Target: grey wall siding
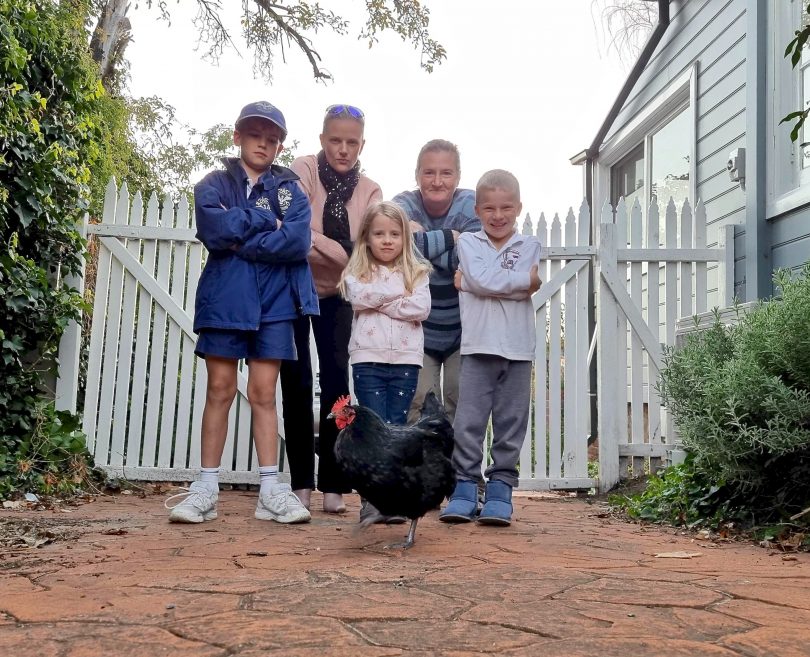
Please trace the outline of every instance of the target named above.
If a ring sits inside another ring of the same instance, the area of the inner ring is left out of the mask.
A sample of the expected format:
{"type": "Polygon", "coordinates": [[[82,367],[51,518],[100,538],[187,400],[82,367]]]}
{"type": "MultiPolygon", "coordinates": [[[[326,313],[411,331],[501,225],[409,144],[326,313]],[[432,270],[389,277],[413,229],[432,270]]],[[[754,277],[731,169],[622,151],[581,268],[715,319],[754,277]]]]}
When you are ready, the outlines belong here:
{"type": "MultiPolygon", "coordinates": [[[[608,134],[608,138],[622,127],[659,95],[673,79],[686,70],[697,60],[708,74],[720,61],[729,56],[737,63],[745,59],[744,45],[734,49],[745,36],[745,0],[688,0],[672,3],[673,16],[669,27],[657,49],[634,88],[608,134]]],[[[709,87],[719,77],[716,72],[705,86],[709,87]]],[[[724,72],[731,70],[729,65],[724,72]]]]}
{"type": "Polygon", "coordinates": [[[787,268],[798,272],[806,262],[810,261],[810,208],[806,207],[781,216],[770,222],[770,233],[772,264],[772,270],[787,268]]]}
{"type": "Polygon", "coordinates": [[[745,281],[745,196],[738,184],[730,181],[726,168],[729,150],[746,145],[746,0],[684,0],[671,3],[671,23],[661,43],[639,79],[607,136],[606,142],[660,95],[671,81],[697,64],[697,102],[695,182],[698,197],[705,205],[709,223],[708,236],[709,246],[716,246],[719,227],[730,223],[739,225],[735,240],[735,290],[742,295],[745,281]]]}

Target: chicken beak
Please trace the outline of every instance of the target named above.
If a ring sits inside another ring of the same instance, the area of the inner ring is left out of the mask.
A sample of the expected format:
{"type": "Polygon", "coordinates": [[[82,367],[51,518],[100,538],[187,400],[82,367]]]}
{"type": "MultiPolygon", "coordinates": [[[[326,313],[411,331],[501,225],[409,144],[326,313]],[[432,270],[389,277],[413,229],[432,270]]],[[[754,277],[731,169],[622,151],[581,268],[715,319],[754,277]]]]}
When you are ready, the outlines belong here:
{"type": "Polygon", "coordinates": [[[332,412],[331,412],[326,416],[328,420],[329,419],[333,419],[335,418],[335,414],[332,412]]]}

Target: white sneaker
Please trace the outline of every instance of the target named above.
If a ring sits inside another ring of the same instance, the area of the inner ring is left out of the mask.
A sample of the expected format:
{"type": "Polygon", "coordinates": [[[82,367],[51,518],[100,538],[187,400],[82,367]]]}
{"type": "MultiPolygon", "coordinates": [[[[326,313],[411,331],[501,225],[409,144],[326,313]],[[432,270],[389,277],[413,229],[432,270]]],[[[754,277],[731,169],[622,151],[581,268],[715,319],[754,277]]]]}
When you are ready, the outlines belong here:
{"type": "Polygon", "coordinates": [[[198,523],[215,519],[217,515],[216,507],[219,491],[202,482],[198,481],[192,483],[184,492],[171,496],[164,502],[164,506],[170,510],[169,522],[192,523],[198,523]],[[171,507],[169,502],[178,498],[184,498],[171,507]]]}
{"type": "Polygon", "coordinates": [[[280,483],[272,486],[269,493],[260,494],[255,513],[255,517],[260,520],[271,520],[282,523],[303,523],[311,521],[311,514],[292,491],[290,485],[285,483],[280,483]]]}

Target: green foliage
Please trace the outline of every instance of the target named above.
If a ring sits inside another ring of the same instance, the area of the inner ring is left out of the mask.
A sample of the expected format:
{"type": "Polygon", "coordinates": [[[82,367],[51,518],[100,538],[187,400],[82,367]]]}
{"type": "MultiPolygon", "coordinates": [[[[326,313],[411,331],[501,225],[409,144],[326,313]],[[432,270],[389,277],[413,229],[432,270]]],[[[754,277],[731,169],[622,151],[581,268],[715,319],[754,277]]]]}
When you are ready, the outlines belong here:
{"type": "Polygon", "coordinates": [[[92,460],[86,448],[85,437],[81,430],[78,416],[64,411],[55,411],[52,405],[32,395],[25,400],[34,407],[35,423],[18,444],[14,455],[0,449],[0,498],[10,497],[17,491],[35,491],[47,494],[68,494],[95,482],[101,483],[104,474],[92,468],[92,460]]]}
{"type": "Polygon", "coordinates": [[[152,191],[180,194],[190,194],[198,172],[217,166],[219,158],[235,154],[233,142],[233,127],[219,124],[201,132],[187,126],[178,119],[175,108],[158,97],[134,98],[127,102],[129,114],[129,135],[148,171],[153,172],[153,179],[146,184],[132,186],[129,178],[125,178],[133,191],[139,190],[146,195],[152,191]]]}
{"type": "Polygon", "coordinates": [[[52,371],[59,340],[68,320],[79,316],[82,298],[64,284],[64,276],[80,268],[84,244],[75,227],[88,205],[91,166],[99,155],[100,100],[103,93],[93,63],[87,58],[81,2],[55,4],[47,0],[0,0],[0,141],[0,231],[5,249],[0,258],[0,339],[2,343],[0,369],[0,497],[28,484],[44,491],[62,488],[63,482],[72,482],[76,468],[62,459],[40,468],[37,455],[55,453],[79,457],[84,451],[72,437],[67,444],[60,438],[72,420],[40,400],[46,377],[52,371]],[[47,445],[51,429],[57,442],[47,445]],[[22,460],[33,464],[22,473],[22,460]]]}
{"type": "Polygon", "coordinates": [[[125,98],[111,96],[105,93],[99,99],[100,112],[99,149],[99,156],[92,166],[90,186],[90,216],[97,218],[102,214],[104,194],[109,179],[114,176],[118,181],[126,180],[131,192],[140,191],[146,196],[152,191],[161,189],[160,175],[153,165],[143,154],[139,146],[134,140],[130,124],[131,112],[129,101],[125,98]]]}
{"type": "MultiPolygon", "coordinates": [[[[791,59],[791,66],[795,69],[801,60],[802,52],[805,47],[810,36],[810,22],[794,32],[794,38],[790,41],[785,50],[784,57],[791,59]]],[[[791,141],[795,142],[798,139],[810,111],[810,107],[802,110],[794,111],[785,116],[779,124],[791,121],[795,121],[790,134],[791,141]]],[[[806,12],[810,15],[810,3],[806,7],[806,12]]]]}
{"type": "MultiPolygon", "coordinates": [[[[230,25],[222,4],[205,0],[197,0],[198,13],[194,20],[204,57],[216,62],[226,48],[235,48],[234,34],[238,30],[254,57],[254,72],[269,81],[272,77],[272,68],[275,55],[280,51],[284,59],[288,50],[297,49],[308,59],[314,79],[325,81],[334,78],[321,64],[322,57],[313,45],[313,36],[324,29],[339,35],[347,35],[350,27],[349,20],[331,10],[325,9],[318,3],[292,0],[244,0],[241,4],[241,12],[238,28],[230,25]]],[[[425,3],[418,0],[365,0],[365,22],[358,35],[372,47],[384,32],[392,32],[419,50],[422,68],[429,73],[447,57],[444,47],[429,35],[430,10],[425,3]]],[[[165,20],[170,20],[170,3],[166,0],[146,0],[147,6],[154,6],[165,20]]]]}
{"type": "MultiPolygon", "coordinates": [[[[737,326],[727,327],[718,321],[708,330],[692,335],[680,350],[667,350],[660,385],[662,399],[671,411],[684,445],[694,457],[694,482],[714,486],[721,481],[726,499],[742,500],[739,505],[754,522],[777,520],[810,506],[810,330],[810,263],[799,277],[793,278],[784,272],[777,275],[776,281],[781,290],[781,298],[766,302],[741,318],[737,326]]],[[[688,491],[687,498],[702,497],[699,487],[688,491]]],[[[650,495],[666,498],[665,490],[651,491],[650,495]]]]}
{"type": "Polygon", "coordinates": [[[721,524],[733,520],[744,520],[746,512],[722,482],[696,466],[694,458],[690,456],[684,463],[667,468],[649,478],[645,490],[639,494],[626,496],[614,495],[609,498],[610,503],[624,509],[631,518],[642,521],[695,527],[704,526],[715,528],[721,524]]]}

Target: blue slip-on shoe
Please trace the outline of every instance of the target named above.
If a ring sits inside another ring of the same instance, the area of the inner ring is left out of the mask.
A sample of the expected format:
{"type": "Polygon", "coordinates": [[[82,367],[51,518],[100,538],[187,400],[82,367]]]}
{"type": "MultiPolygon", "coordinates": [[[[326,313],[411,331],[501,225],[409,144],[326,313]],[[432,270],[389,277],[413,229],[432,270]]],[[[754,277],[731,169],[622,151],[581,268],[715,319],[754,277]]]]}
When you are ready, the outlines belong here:
{"type": "Polygon", "coordinates": [[[439,521],[450,523],[464,523],[474,521],[479,508],[478,504],[477,485],[476,481],[459,480],[449,500],[448,504],[439,516],[439,521]]]}
{"type": "Polygon", "coordinates": [[[478,522],[482,524],[500,526],[509,526],[511,523],[512,507],[511,499],[512,493],[512,487],[508,484],[502,481],[496,480],[487,481],[484,505],[478,518],[478,522]]]}

